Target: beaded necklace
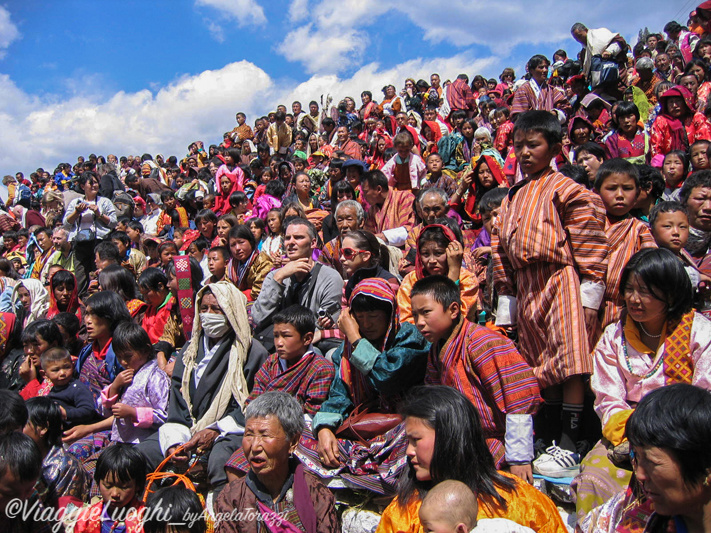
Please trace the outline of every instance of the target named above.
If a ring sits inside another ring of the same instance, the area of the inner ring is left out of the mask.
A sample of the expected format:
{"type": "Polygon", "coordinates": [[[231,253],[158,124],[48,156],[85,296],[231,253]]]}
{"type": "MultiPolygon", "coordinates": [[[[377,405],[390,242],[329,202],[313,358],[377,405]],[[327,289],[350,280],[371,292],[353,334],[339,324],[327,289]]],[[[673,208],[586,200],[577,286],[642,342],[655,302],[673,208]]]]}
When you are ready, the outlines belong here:
{"type": "Polygon", "coordinates": [[[636,377],[643,379],[647,379],[654,375],[659,369],[664,361],[663,355],[659,357],[658,361],[650,371],[645,375],[641,375],[637,374],[633,371],[630,359],[628,354],[627,343],[624,333],[624,326],[622,329],[622,339],[623,351],[626,365],[630,373],[636,377]]]}

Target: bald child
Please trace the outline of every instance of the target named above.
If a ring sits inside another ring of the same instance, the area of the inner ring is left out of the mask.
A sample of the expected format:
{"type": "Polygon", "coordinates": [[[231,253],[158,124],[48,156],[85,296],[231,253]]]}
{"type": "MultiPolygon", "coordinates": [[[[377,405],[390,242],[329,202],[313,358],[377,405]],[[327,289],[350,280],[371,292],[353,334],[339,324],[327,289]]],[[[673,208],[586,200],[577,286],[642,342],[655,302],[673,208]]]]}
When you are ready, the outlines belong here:
{"type": "Polygon", "coordinates": [[[421,505],[419,512],[419,518],[425,533],[533,533],[533,530],[506,519],[498,518],[477,520],[478,510],[477,498],[471,489],[464,483],[454,480],[447,480],[438,484],[428,492],[421,505]]]}

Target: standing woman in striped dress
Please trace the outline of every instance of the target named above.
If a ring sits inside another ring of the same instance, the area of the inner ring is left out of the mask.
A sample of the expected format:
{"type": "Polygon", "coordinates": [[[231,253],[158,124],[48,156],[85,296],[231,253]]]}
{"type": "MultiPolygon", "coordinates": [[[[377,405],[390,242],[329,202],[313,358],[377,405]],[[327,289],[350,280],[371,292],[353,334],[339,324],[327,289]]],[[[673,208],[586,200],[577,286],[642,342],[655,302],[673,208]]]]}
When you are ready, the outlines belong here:
{"type": "Polygon", "coordinates": [[[546,111],[530,111],[519,116],[514,129],[514,150],[525,179],[513,187],[502,203],[500,219],[496,223],[492,242],[494,282],[499,295],[496,325],[518,327],[521,352],[538,379],[546,404],[538,416],[537,438],[549,438],[555,442],[534,463],[534,472],[557,477],[567,477],[578,473],[580,458],[575,448],[581,432],[580,418],[584,397],[584,376],[593,372],[588,333],[596,329],[597,315],[604,296],[609,246],[604,230],[605,210],[599,197],[551,168],[550,164],[562,148],[562,129],[556,117],[546,111]]]}

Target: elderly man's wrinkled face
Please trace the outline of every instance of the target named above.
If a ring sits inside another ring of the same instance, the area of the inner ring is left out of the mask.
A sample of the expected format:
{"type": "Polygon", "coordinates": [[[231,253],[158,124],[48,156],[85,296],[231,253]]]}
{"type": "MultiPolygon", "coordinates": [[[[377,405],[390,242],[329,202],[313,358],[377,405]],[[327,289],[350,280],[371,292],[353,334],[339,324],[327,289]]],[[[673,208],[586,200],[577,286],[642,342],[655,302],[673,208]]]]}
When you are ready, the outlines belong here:
{"type": "Polygon", "coordinates": [[[666,54],[658,54],[656,58],[655,63],[656,68],[660,71],[665,72],[669,69],[670,65],[670,57],[666,54]]]}
{"type": "Polygon", "coordinates": [[[446,216],[447,207],[442,197],[438,194],[432,193],[430,194],[426,193],[420,202],[424,222],[426,225],[433,224],[436,219],[446,216]]]}

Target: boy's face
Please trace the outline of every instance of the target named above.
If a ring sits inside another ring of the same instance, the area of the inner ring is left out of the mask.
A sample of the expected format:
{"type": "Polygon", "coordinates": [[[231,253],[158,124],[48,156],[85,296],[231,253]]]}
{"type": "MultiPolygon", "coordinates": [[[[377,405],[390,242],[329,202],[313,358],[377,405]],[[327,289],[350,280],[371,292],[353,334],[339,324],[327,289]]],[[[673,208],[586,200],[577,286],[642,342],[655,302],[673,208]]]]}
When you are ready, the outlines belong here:
{"type": "Polygon", "coordinates": [[[6,507],[17,498],[23,501],[29,499],[33,492],[37,478],[23,481],[17,476],[11,472],[9,467],[7,467],[0,477],[0,513],[7,516],[6,507]]]}
{"type": "Polygon", "coordinates": [[[219,251],[211,251],[208,255],[208,269],[212,275],[219,279],[223,277],[226,270],[227,262],[219,251]]]}
{"type": "Polygon", "coordinates": [[[276,352],[278,357],[288,362],[297,362],[307,350],[313,339],[313,333],[307,333],[302,337],[292,324],[282,323],[278,324],[274,324],[274,341],[276,352]]]}
{"type": "Polygon", "coordinates": [[[53,386],[58,387],[65,386],[71,381],[73,373],[73,368],[71,358],[67,358],[62,361],[52,362],[48,363],[43,369],[48,379],[52,382],[53,386]]]}
{"type": "Polygon", "coordinates": [[[550,146],[542,133],[535,131],[516,131],[514,135],[514,153],[524,175],[528,175],[535,174],[549,168],[551,160],[559,153],[562,147],[560,143],[550,146]]]}
{"type": "Polygon", "coordinates": [[[438,155],[431,155],[427,160],[427,170],[432,173],[437,173],[441,172],[443,166],[441,157],[438,155]]]}
{"type": "Polygon", "coordinates": [[[118,222],[116,228],[117,231],[121,231],[126,232],[127,228],[127,227],[124,222],[118,222]]]}
{"type": "Polygon", "coordinates": [[[119,251],[122,256],[126,254],[127,247],[122,241],[115,239],[111,241],[118,247],[119,251]]]}
{"type": "Polygon", "coordinates": [[[128,227],[130,228],[127,228],[126,232],[131,240],[131,241],[135,242],[139,242],[140,240],[140,233],[138,230],[128,227]]]}
{"type": "Polygon", "coordinates": [[[680,211],[665,213],[659,213],[651,229],[656,242],[659,247],[667,248],[675,254],[679,254],[681,249],[686,245],[689,235],[689,222],[686,214],[680,211]]]}
{"type": "Polygon", "coordinates": [[[405,159],[409,157],[411,150],[411,145],[408,143],[398,143],[395,147],[397,151],[397,152],[401,159],[405,159]]]}
{"type": "Polygon", "coordinates": [[[114,509],[118,508],[122,508],[129,504],[133,499],[136,493],[136,483],[134,479],[127,482],[123,482],[116,478],[113,474],[109,474],[108,476],[100,481],[99,486],[100,492],[104,503],[114,509]]]}
{"type": "Polygon", "coordinates": [[[430,295],[420,294],[413,297],[411,301],[413,318],[416,326],[425,339],[433,343],[435,343],[450,333],[454,323],[458,319],[460,312],[460,307],[457,303],[453,303],[446,309],[430,295]]]}
{"type": "Polygon", "coordinates": [[[697,145],[691,148],[690,155],[690,162],[694,170],[700,170],[709,168],[709,160],[707,154],[707,150],[708,146],[705,144],[700,144],[702,145],[697,145]]]}
{"type": "Polygon", "coordinates": [[[167,212],[167,210],[172,210],[174,209],[176,205],[176,201],[174,197],[170,198],[168,198],[164,200],[163,201],[164,208],[167,212]]]}
{"type": "Polygon", "coordinates": [[[481,213],[482,222],[484,227],[490,236],[492,233],[494,220],[498,215],[499,211],[499,207],[496,207],[490,211],[485,211],[481,213]]]}
{"type": "Polygon", "coordinates": [[[598,192],[606,209],[608,215],[619,218],[626,216],[636,203],[639,193],[639,189],[631,175],[622,173],[613,173],[604,180],[598,192]]]}
{"type": "Polygon", "coordinates": [[[98,254],[95,254],[95,262],[97,269],[97,271],[100,271],[104,269],[108,266],[112,264],[114,264],[113,261],[106,259],[101,259],[98,254]]]}

